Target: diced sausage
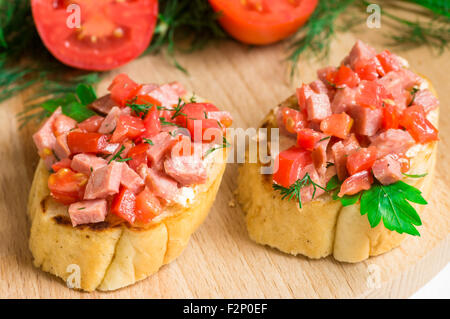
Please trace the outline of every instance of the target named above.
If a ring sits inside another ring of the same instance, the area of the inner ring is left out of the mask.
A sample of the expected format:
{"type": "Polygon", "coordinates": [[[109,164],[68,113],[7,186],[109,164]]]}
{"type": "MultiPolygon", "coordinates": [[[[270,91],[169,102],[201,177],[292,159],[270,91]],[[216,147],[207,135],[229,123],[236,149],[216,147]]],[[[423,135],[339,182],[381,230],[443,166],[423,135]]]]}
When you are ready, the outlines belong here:
{"type": "Polygon", "coordinates": [[[347,176],[346,161],[347,161],[345,148],[342,142],[343,141],[340,141],[336,143],[331,147],[333,158],[334,158],[334,162],[339,180],[344,180],[347,176]]]}
{"type": "Polygon", "coordinates": [[[78,225],[83,224],[96,223],[104,221],[107,214],[107,203],[105,199],[100,199],[98,200],[90,200],[78,202],[74,203],[69,206],[68,211],[72,224],[74,227],[78,225]]]}
{"type": "Polygon", "coordinates": [[[337,114],[344,113],[342,112],[347,112],[352,106],[356,105],[355,98],[356,94],[356,90],[357,89],[353,88],[344,87],[344,88],[337,90],[337,91],[331,103],[331,107],[332,113],[337,114]]]}
{"type": "Polygon", "coordinates": [[[414,97],[413,104],[422,106],[423,107],[425,112],[427,113],[432,110],[439,106],[439,100],[435,97],[431,91],[427,90],[421,90],[417,92],[416,92],[414,97]]]}
{"type": "Polygon", "coordinates": [[[57,117],[62,114],[62,110],[60,106],[54,112],[44,123],[41,127],[33,136],[33,140],[38,150],[39,156],[43,159],[45,164],[48,169],[50,169],[52,164],[56,162],[56,159],[53,153],[56,141],[56,138],[53,132],[53,125],[57,117]]]}
{"type": "Polygon", "coordinates": [[[104,134],[109,134],[114,131],[116,127],[117,121],[122,112],[120,108],[116,106],[115,105],[110,111],[102,123],[98,131],[99,133],[104,134]]]}
{"type": "Polygon", "coordinates": [[[384,185],[388,185],[396,182],[402,178],[401,165],[392,155],[388,155],[384,157],[375,161],[374,165],[372,166],[372,170],[375,177],[378,181],[384,185]]]}
{"type": "Polygon", "coordinates": [[[169,202],[177,201],[176,200],[179,194],[179,190],[177,182],[166,174],[157,171],[151,168],[147,169],[147,176],[145,182],[149,188],[156,196],[169,202]]]}
{"type": "Polygon", "coordinates": [[[299,89],[298,87],[296,91],[298,102],[299,108],[301,111],[305,111],[306,109],[306,102],[309,97],[314,94],[314,92],[309,85],[305,84],[303,84],[299,89]]]}
{"type": "Polygon", "coordinates": [[[61,114],[57,116],[53,125],[55,136],[58,136],[62,134],[67,133],[71,130],[76,127],[77,123],[77,121],[63,114],[61,114]]]}
{"type": "Polygon", "coordinates": [[[147,152],[149,158],[153,166],[158,167],[158,168],[162,167],[162,160],[164,156],[168,153],[176,142],[176,140],[169,133],[165,132],[161,132],[156,135],[152,138],[153,145],[150,146],[147,152]]]}
{"type": "Polygon", "coordinates": [[[354,129],[356,133],[362,135],[371,136],[375,135],[382,125],[383,113],[382,109],[373,109],[365,107],[358,105],[353,105],[349,110],[349,114],[354,120],[354,129]]]}
{"type": "Polygon", "coordinates": [[[400,129],[390,129],[386,131],[381,133],[377,137],[373,139],[371,146],[375,146],[377,149],[377,158],[381,158],[389,154],[404,154],[409,148],[415,144],[414,140],[408,132],[400,129]]]}
{"type": "Polygon", "coordinates": [[[183,186],[195,184],[199,184],[204,183],[207,179],[207,171],[205,166],[202,160],[196,156],[173,156],[164,161],[164,168],[166,173],[177,181],[183,186]]]}
{"type": "Polygon", "coordinates": [[[67,141],[67,132],[56,137],[56,141],[54,149],[56,155],[60,160],[63,159],[68,158],[71,154],[71,152],[68,146],[67,141]]]}
{"type": "Polygon", "coordinates": [[[321,121],[333,113],[331,113],[330,100],[326,94],[318,94],[314,93],[308,97],[306,101],[306,108],[307,112],[308,120],[316,122],[321,121]]]}
{"type": "Polygon", "coordinates": [[[339,198],[345,195],[353,195],[363,190],[369,190],[373,182],[373,178],[371,173],[367,170],[363,170],[345,179],[341,186],[340,192],[338,194],[339,198]]]}
{"type": "Polygon", "coordinates": [[[347,64],[354,68],[357,61],[365,60],[369,60],[374,57],[376,56],[376,50],[370,46],[363,42],[359,40],[357,40],[350,52],[348,57],[343,60],[344,64],[347,64]]]}
{"type": "Polygon", "coordinates": [[[109,94],[99,98],[87,106],[97,112],[105,115],[109,113],[113,107],[117,105],[117,103],[111,98],[110,94],[109,94]]]}
{"type": "Polygon", "coordinates": [[[92,199],[105,198],[110,195],[113,195],[119,192],[119,189],[121,180],[123,165],[127,165],[116,161],[113,161],[108,165],[97,169],[93,171],[90,177],[85,190],[84,199],[92,199]]]}
{"type": "Polygon", "coordinates": [[[122,173],[121,184],[131,191],[136,194],[140,192],[143,188],[144,184],[144,180],[132,169],[127,165],[124,165],[123,168],[122,173]]]}
{"type": "Polygon", "coordinates": [[[71,167],[74,171],[78,172],[83,173],[89,176],[92,172],[98,169],[107,165],[107,161],[104,159],[100,157],[90,154],[81,153],[74,156],[72,160],[71,167]]]}

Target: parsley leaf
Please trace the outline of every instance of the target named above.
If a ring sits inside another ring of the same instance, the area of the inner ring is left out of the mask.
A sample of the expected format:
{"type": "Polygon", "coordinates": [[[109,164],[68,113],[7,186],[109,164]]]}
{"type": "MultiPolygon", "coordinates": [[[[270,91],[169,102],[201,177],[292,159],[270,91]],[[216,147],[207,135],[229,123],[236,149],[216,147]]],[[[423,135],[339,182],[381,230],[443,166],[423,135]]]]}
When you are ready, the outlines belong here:
{"type": "Polygon", "coordinates": [[[329,192],[334,191],[333,195],[332,196],[333,200],[340,200],[342,205],[345,207],[346,206],[350,206],[356,204],[360,198],[361,194],[362,193],[358,193],[354,195],[344,195],[343,197],[339,197],[338,194],[340,190],[341,183],[338,178],[337,175],[334,175],[327,184],[326,189],[329,192]]]}
{"type": "Polygon", "coordinates": [[[372,228],[377,226],[382,219],[385,227],[391,231],[395,231],[401,234],[405,233],[416,236],[420,236],[420,234],[414,226],[418,226],[422,225],[421,219],[412,205],[407,201],[423,205],[427,204],[426,200],[421,196],[421,191],[403,181],[399,181],[389,185],[383,185],[378,182],[375,183],[370,190],[364,191],[361,197],[361,207],[360,209],[361,215],[367,214],[369,222],[372,228]]]}

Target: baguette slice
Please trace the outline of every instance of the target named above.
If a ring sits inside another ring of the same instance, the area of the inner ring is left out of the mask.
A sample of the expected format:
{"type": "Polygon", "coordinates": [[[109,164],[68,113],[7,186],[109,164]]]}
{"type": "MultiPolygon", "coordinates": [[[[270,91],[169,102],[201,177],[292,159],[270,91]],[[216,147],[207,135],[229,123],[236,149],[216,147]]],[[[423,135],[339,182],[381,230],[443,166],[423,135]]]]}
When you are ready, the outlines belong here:
{"type": "Polygon", "coordinates": [[[209,170],[209,175],[206,183],[193,186],[195,196],[186,206],[178,205],[170,205],[145,228],[136,228],[109,215],[104,222],[73,227],[68,214],[68,207],[53,200],[47,185],[49,174],[42,160],[38,164],[29,196],[28,212],[31,223],[29,246],[34,258],[34,265],[65,280],[70,287],[88,291],[109,291],[124,287],[146,278],[156,272],[164,265],[169,263],[179,256],[187,245],[191,235],[200,225],[206,217],[215,199],[226,165],[226,152],[217,151],[208,156],[214,157],[209,170]],[[78,268],[80,273],[78,286],[74,275],[78,268]]]}
{"type": "MultiPolygon", "coordinates": [[[[300,210],[297,201],[282,200],[279,192],[275,192],[272,187],[272,175],[260,175],[260,163],[250,163],[246,162],[239,167],[238,190],[238,199],[243,208],[248,232],[251,239],[258,243],[272,247],[293,255],[301,254],[314,259],[322,258],[331,255],[338,261],[353,263],[362,261],[372,256],[380,255],[400,245],[406,235],[387,230],[381,221],[376,228],[371,228],[366,215],[361,216],[359,204],[343,207],[339,201],[333,200],[330,195],[325,194],[304,205],[300,210]]],[[[431,142],[418,149],[415,155],[411,160],[411,167],[410,174],[418,174],[428,172],[427,176],[419,179],[405,178],[404,181],[422,191],[425,198],[430,192],[436,160],[437,142],[431,142]]],[[[276,108],[267,115],[261,126],[269,129],[277,127],[276,108]]],[[[291,96],[278,106],[298,109],[298,102],[296,96],[291,96]]],[[[430,113],[431,122],[437,127],[438,121],[438,108],[430,113]]],[[[413,204],[419,215],[425,206],[413,204]]],[[[431,91],[436,94],[430,83],[428,83],[431,91]]],[[[422,219],[427,218],[421,214],[422,219]]]]}

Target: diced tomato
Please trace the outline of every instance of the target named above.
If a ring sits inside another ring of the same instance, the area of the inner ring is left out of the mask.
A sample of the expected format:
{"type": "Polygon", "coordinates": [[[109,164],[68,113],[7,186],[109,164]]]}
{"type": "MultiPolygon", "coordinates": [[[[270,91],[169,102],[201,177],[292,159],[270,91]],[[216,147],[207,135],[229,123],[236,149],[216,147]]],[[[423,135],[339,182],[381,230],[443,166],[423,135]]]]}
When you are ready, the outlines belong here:
{"type": "Polygon", "coordinates": [[[369,60],[358,60],[356,61],[354,66],[354,70],[358,75],[361,80],[373,81],[377,79],[379,76],[384,76],[385,72],[382,66],[376,57],[373,58],[369,60]]]}
{"type": "Polygon", "coordinates": [[[65,158],[60,161],[53,164],[52,166],[52,170],[55,172],[56,172],[63,168],[70,168],[72,160],[68,158],[65,158]]]}
{"type": "Polygon", "coordinates": [[[400,117],[401,115],[395,104],[391,103],[386,103],[384,104],[383,113],[383,120],[382,124],[384,129],[398,129],[399,127],[400,117]]]}
{"type": "Polygon", "coordinates": [[[153,137],[161,131],[161,123],[159,117],[159,112],[156,107],[155,105],[147,114],[143,122],[145,129],[144,137],[149,138],[153,137]]]}
{"type": "Polygon", "coordinates": [[[68,168],[60,168],[57,172],[50,175],[48,181],[48,186],[51,194],[53,198],[57,201],[66,205],[82,200],[84,192],[88,179],[86,175],[82,173],[77,173],[72,170],[68,168]]]}
{"type": "Polygon", "coordinates": [[[141,143],[131,148],[128,152],[127,157],[131,158],[132,159],[127,162],[130,167],[135,170],[142,164],[147,164],[147,152],[150,146],[148,143],[141,143]]]}
{"type": "Polygon", "coordinates": [[[324,139],[325,135],[312,129],[306,128],[302,129],[297,132],[297,144],[298,146],[307,150],[313,150],[317,142],[319,142],[323,137],[324,139]]]}
{"type": "Polygon", "coordinates": [[[104,119],[104,117],[97,115],[95,115],[78,124],[78,128],[88,132],[97,132],[101,125],[104,119]]]}
{"type": "Polygon", "coordinates": [[[383,85],[374,81],[365,81],[360,85],[360,89],[355,98],[357,104],[366,107],[373,109],[377,108],[381,108],[385,99],[392,99],[392,97],[385,89],[383,85]]]}
{"type": "Polygon", "coordinates": [[[222,143],[223,129],[220,125],[216,120],[210,119],[197,120],[187,119],[187,128],[191,135],[191,139],[194,141],[212,142],[214,141],[218,143],[222,143]]]}
{"type": "Polygon", "coordinates": [[[344,65],[342,65],[337,71],[333,72],[327,74],[327,80],[336,87],[339,88],[347,87],[351,88],[355,87],[359,84],[360,80],[358,74],[354,72],[353,71],[352,69],[344,65]]]}
{"type": "Polygon", "coordinates": [[[209,119],[213,119],[219,122],[223,127],[227,128],[231,126],[233,121],[231,116],[229,112],[223,111],[207,111],[206,113],[206,117],[209,119]]]}
{"type": "Polygon", "coordinates": [[[309,164],[312,164],[311,152],[295,146],[290,148],[279,153],[276,163],[278,163],[276,170],[273,175],[273,181],[280,185],[284,187],[288,187],[298,180],[298,176],[299,170],[309,164]]]}
{"type": "Polygon", "coordinates": [[[205,104],[203,103],[191,103],[184,105],[178,116],[175,118],[175,122],[179,125],[183,127],[187,127],[188,121],[188,119],[197,120],[207,119],[206,118],[206,113],[205,104]]]}
{"type": "Polygon", "coordinates": [[[373,182],[373,177],[370,171],[364,170],[353,175],[344,180],[341,186],[340,192],[339,192],[338,196],[341,197],[345,195],[353,195],[363,190],[369,190],[373,182]]]}
{"type": "Polygon", "coordinates": [[[118,194],[116,194],[112,202],[111,209],[111,213],[115,215],[124,219],[130,223],[134,223],[136,217],[135,212],[136,201],[136,197],[132,191],[124,187],[121,187],[118,194]]]}
{"type": "Polygon", "coordinates": [[[134,116],[128,115],[121,115],[118,120],[113,134],[111,138],[111,142],[116,143],[124,141],[126,138],[131,139],[137,138],[145,132],[145,127],[143,121],[139,118],[134,116]]]}
{"type": "Polygon", "coordinates": [[[361,148],[350,154],[347,158],[347,162],[346,166],[348,171],[351,176],[361,171],[370,169],[373,165],[377,158],[377,151],[375,147],[370,147],[368,148],[361,148]]]}
{"type": "Polygon", "coordinates": [[[349,135],[352,126],[354,121],[350,116],[345,113],[341,113],[339,114],[333,114],[328,117],[321,122],[320,127],[321,131],[329,135],[335,136],[342,139],[346,139],[349,135]]]}
{"type": "Polygon", "coordinates": [[[288,107],[285,107],[281,110],[282,114],[283,123],[287,131],[294,134],[299,130],[305,127],[307,122],[306,121],[306,115],[299,111],[288,107]]]}
{"type": "Polygon", "coordinates": [[[162,210],[161,205],[157,197],[146,187],[143,191],[136,196],[136,203],[135,212],[136,220],[145,223],[149,223],[152,219],[160,214],[162,210]]]}
{"type": "Polygon", "coordinates": [[[417,105],[413,105],[413,106],[406,108],[400,118],[400,125],[404,127],[418,143],[426,143],[438,140],[438,131],[431,122],[427,120],[426,115],[422,106],[417,105]]]}
{"type": "Polygon", "coordinates": [[[125,106],[128,101],[135,97],[137,93],[141,86],[132,80],[125,74],[118,74],[114,79],[108,89],[111,93],[111,98],[117,102],[121,106],[125,106]]]}
{"type": "Polygon", "coordinates": [[[69,148],[73,154],[80,153],[99,153],[103,151],[108,145],[108,136],[98,133],[89,132],[85,132],[71,131],[67,137],[67,141],[69,148]]]}
{"type": "Polygon", "coordinates": [[[387,49],[382,52],[376,56],[382,67],[384,71],[384,73],[387,73],[391,71],[396,71],[400,70],[401,66],[399,60],[387,49]]]}

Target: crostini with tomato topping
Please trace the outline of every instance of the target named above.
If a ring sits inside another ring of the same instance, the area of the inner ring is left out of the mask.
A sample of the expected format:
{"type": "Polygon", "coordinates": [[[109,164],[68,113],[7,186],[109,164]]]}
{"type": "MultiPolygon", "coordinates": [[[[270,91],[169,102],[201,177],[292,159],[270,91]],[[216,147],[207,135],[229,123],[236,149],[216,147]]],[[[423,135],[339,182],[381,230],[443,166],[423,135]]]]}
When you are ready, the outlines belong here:
{"type": "Polygon", "coordinates": [[[386,50],[380,53],[365,43],[358,40],[339,67],[328,67],[318,70],[318,80],[300,86],[295,94],[269,113],[261,126],[269,129],[269,136],[278,131],[280,135],[279,153],[269,144],[268,151],[275,164],[272,175],[261,175],[261,163],[245,163],[240,168],[238,196],[243,208],[250,237],[255,241],[294,255],[300,254],[313,258],[322,258],[330,255],[342,262],[358,262],[388,251],[400,245],[406,234],[420,236],[417,226],[423,225],[419,214],[426,203],[425,197],[429,194],[436,157],[438,137],[438,116],[439,102],[429,82],[409,69],[406,61],[386,50]]]}
{"type": "Polygon", "coordinates": [[[109,88],[110,94],[89,103],[89,117],[80,122],[75,121],[58,108],[33,136],[41,159],[37,168],[29,198],[29,213],[31,221],[30,247],[36,266],[66,280],[70,274],[70,264],[79,266],[81,273],[79,289],[87,291],[100,290],[113,290],[132,284],[149,276],[174,259],[183,251],[191,235],[205,218],[214,200],[224,172],[226,160],[226,128],[233,124],[229,112],[221,111],[214,105],[186,92],[179,83],[139,85],[124,74],[119,74],[109,88]]]}

